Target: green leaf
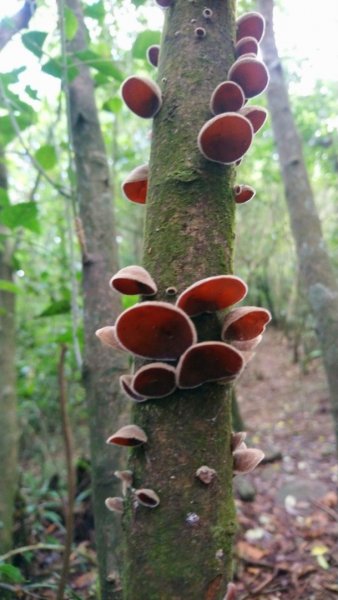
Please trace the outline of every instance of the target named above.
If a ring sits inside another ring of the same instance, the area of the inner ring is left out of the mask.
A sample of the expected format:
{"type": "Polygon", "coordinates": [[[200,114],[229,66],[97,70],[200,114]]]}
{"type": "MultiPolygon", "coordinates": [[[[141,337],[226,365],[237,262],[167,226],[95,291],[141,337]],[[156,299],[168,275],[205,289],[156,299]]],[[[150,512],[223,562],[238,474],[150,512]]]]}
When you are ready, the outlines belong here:
{"type": "Polygon", "coordinates": [[[34,318],[39,318],[59,315],[69,313],[71,309],[71,305],[69,299],[58,300],[54,301],[49,305],[39,314],[34,318]]]}
{"type": "Polygon", "coordinates": [[[89,5],[85,7],[84,12],[85,16],[95,19],[101,23],[102,23],[105,15],[105,11],[104,6],[102,0],[98,0],[96,3],[89,5]]]}
{"type": "Polygon", "coordinates": [[[93,68],[107,76],[122,82],[124,78],[121,72],[114,64],[110,58],[104,58],[91,50],[87,49],[80,52],[77,52],[76,55],[82,62],[88,66],[93,68]]]}
{"type": "Polygon", "coordinates": [[[40,227],[38,219],[38,212],[36,202],[25,202],[5,207],[0,213],[0,222],[11,229],[14,229],[18,227],[22,227],[30,230],[36,233],[40,233],[40,227]]]}
{"type": "Polygon", "coordinates": [[[21,38],[23,43],[26,48],[39,58],[42,56],[42,48],[44,43],[47,36],[47,32],[37,31],[30,31],[23,34],[21,38]]]}
{"type": "Polygon", "coordinates": [[[35,153],[35,158],[42,168],[46,170],[50,170],[56,165],[57,161],[57,157],[54,146],[49,144],[45,144],[38,149],[35,153]]]}
{"type": "Polygon", "coordinates": [[[145,30],[138,35],[133,45],[132,50],[132,56],[137,59],[145,59],[146,57],[147,49],[151,46],[160,43],[161,35],[160,31],[149,30],[145,30]]]}
{"type": "Polygon", "coordinates": [[[113,97],[104,102],[102,106],[102,109],[108,112],[114,113],[118,113],[121,109],[123,105],[123,104],[122,100],[118,97],[113,97]]]}
{"type": "MultiPolygon", "coordinates": [[[[4,146],[10,143],[17,135],[12,123],[11,119],[9,115],[4,116],[0,117],[0,146],[4,146]]],[[[16,122],[19,129],[21,131],[25,129],[31,125],[36,121],[36,113],[26,113],[16,115],[16,122]]]]}
{"type": "Polygon", "coordinates": [[[38,93],[35,89],[28,85],[28,86],[25,87],[25,91],[29,97],[30,96],[33,100],[37,100],[38,98],[38,93]]]}
{"type": "Polygon", "coordinates": [[[21,290],[18,286],[11,281],[0,279],[0,291],[3,291],[11,293],[19,293],[21,290]]]}
{"type": "Polygon", "coordinates": [[[4,563],[0,565],[0,580],[7,582],[17,584],[17,583],[21,583],[25,580],[19,569],[10,564],[4,563]]]}
{"type": "Polygon", "coordinates": [[[64,11],[65,25],[65,32],[66,38],[68,41],[72,40],[75,36],[77,32],[78,28],[78,21],[76,16],[72,10],[67,7],[66,6],[64,11]]]}
{"type": "MultiPolygon", "coordinates": [[[[56,78],[62,79],[63,75],[63,66],[62,62],[60,58],[53,58],[48,61],[43,65],[41,70],[46,73],[56,78]]],[[[68,61],[67,70],[67,76],[69,81],[72,81],[78,75],[78,70],[74,64],[70,61],[68,61]]]]}
{"type": "Polygon", "coordinates": [[[8,72],[4,73],[1,74],[1,80],[4,86],[6,86],[17,83],[19,80],[19,75],[26,70],[25,66],[18,68],[8,72]]]}

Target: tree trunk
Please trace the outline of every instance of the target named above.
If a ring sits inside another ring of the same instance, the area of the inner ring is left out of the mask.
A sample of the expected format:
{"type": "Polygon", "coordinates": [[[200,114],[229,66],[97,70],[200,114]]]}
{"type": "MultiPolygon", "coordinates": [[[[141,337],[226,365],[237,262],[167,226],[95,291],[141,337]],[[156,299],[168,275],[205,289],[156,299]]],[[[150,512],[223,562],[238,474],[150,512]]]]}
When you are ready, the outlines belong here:
{"type": "MultiPolygon", "coordinates": [[[[0,461],[1,467],[0,490],[0,554],[4,553],[11,548],[14,504],[17,480],[17,448],[18,436],[15,359],[15,294],[8,291],[2,290],[0,285],[0,415],[0,461]]],[[[0,243],[0,282],[13,284],[12,253],[9,241],[4,237],[0,243]]],[[[3,153],[0,152],[0,188],[7,189],[7,176],[3,153]]]]}
{"type": "Polygon", "coordinates": [[[301,282],[308,297],[309,304],[316,324],[316,331],[321,346],[330,392],[337,444],[338,447],[338,333],[338,288],[326,249],[309,179],[305,164],[300,140],[290,107],[287,88],[273,33],[273,0],[259,0],[258,5],[266,20],[266,32],[262,42],[262,53],[270,72],[270,84],[268,90],[268,101],[284,184],[292,231],[295,241],[301,282]]]}
{"type": "MultiPolygon", "coordinates": [[[[160,506],[153,510],[129,507],[124,518],[126,534],[126,555],[124,585],[124,600],[215,600],[223,597],[232,571],[232,542],[235,529],[235,513],[232,492],[232,459],[230,447],[231,425],[231,388],[209,383],[190,391],[181,391],[161,400],[147,402],[134,408],[133,420],[145,430],[149,438],[146,450],[134,449],[130,458],[136,486],[154,489],[160,495],[160,506]],[[217,478],[207,487],[195,477],[196,470],[203,464],[217,470],[217,478]]],[[[233,168],[206,161],[197,149],[197,135],[203,124],[210,118],[209,103],[212,91],[223,79],[233,61],[233,47],[235,16],[235,0],[226,0],[213,6],[213,15],[210,22],[203,18],[204,2],[177,0],[167,12],[161,47],[158,79],[163,95],[163,105],[153,124],[149,187],[147,196],[144,265],[156,281],[159,291],[156,299],[168,301],[173,299],[165,290],[174,286],[178,293],[200,278],[232,272],[234,232],[233,168]],[[199,40],[193,31],[198,26],[206,27],[206,36],[199,40]]],[[[204,315],[194,319],[200,340],[220,339],[220,325],[215,315],[204,315]]]]}
{"type": "MultiPolygon", "coordinates": [[[[0,460],[2,477],[0,481],[0,554],[4,553],[12,546],[12,531],[15,495],[17,480],[18,440],[15,352],[15,294],[4,290],[0,290],[0,439],[0,460]]],[[[20,10],[10,19],[3,19],[0,23],[0,50],[2,50],[15,34],[27,27],[35,9],[35,4],[30,0],[26,0],[20,10]]],[[[12,263],[13,255],[10,241],[6,238],[0,240],[0,281],[11,284],[13,280],[13,272],[12,263]]],[[[7,190],[8,184],[4,152],[0,149],[0,188],[7,190]]]]}
{"type": "MultiPolygon", "coordinates": [[[[112,518],[104,503],[104,499],[117,493],[111,453],[105,441],[119,422],[121,407],[117,375],[125,369],[125,358],[120,354],[103,348],[95,336],[95,331],[102,326],[112,324],[120,309],[119,298],[108,291],[109,276],[117,270],[117,250],[112,201],[112,192],[109,179],[109,170],[95,103],[94,88],[89,69],[78,63],[79,75],[69,84],[71,123],[76,166],[79,212],[84,232],[86,248],[83,255],[84,328],[85,334],[84,382],[89,411],[89,417],[96,539],[102,599],[119,598],[118,566],[118,543],[120,532],[118,521],[112,518]]],[[[67,0],[67,5],[76,15],[78,22],[78,33],[69,45],[69,51],[74,53],[87,48],[85,24],[79,0],[67,0]]]]}

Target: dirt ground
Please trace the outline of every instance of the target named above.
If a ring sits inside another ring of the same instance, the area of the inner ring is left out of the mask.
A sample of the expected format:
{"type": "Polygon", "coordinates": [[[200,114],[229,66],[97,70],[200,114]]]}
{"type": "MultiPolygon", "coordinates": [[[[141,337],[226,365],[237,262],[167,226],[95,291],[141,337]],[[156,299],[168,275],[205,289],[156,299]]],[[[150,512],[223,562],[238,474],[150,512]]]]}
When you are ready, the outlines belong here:
{"type": "MultiPolygon", "coordinates": [[[[239,524],[236,552],[236,580],[239,600],[249,599],[328,600],[338,599],[338,526],[337,493],[338,469],[335,456],[334,439],[326,381],[319,359],[311,361],[308,374],[304,376],[298,365],[292,364],[290,347],[281,333],[270,328],[256,354],[237,385],[238,399],[249,436],[249,445],[261,448],[272,461],[261,465],[251,474],[245,476],[245,483],[253,484],[257,494],[252,502],[240,500],[238,490],[236,496],[239,524]]],[[[236,490],[241,483],[235,480],[236,490]]]]}

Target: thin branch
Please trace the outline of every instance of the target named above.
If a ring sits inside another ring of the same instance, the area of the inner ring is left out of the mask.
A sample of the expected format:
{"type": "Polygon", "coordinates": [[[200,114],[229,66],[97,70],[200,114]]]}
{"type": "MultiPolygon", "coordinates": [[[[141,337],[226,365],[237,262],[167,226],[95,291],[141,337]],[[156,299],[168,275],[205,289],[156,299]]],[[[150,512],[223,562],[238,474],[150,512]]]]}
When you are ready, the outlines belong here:
{"type": "Polygon", "coordinates": [[[65,547],[64,545],[56,544],[50,544],[38,543],[13,549],[2,555],[0,555],[0,562],[4,562],[16,555],[37,550],[63,551],[65,547]]]}
{"type": "Polygon", "coordinates": [[[24,140],[22,135],[16,118],[13,112],[11,104],[8,98],[7,98],[4,86],[0,76],[0,96],[4,103],[8,111],[10,121],[12,126],[19,141],[27,156],[28,156],[34,167],[48,183],[54,187],[61,195],[67,198],[71,197],[69,193],[66,191],[53,180],[40,165],[33,155],[32,155],[27,146],[24,140]]]}
{"type": "MultiPolygon", "coordinates": [[[[77,218],[76,192],[73,181],[71,179],[71,207],[68,201],[65,203],[66,217],[69,245],[71,280],[71,286],[72,328],[74,352],[77,364],[80,372],[82,369],[83,362],[77,334],[79,320],[78,299],[78,287],[76,274],[75,261],[73,220],[77,218]]],[[[62,80],[65,99],[67,130],[69,142],[68,147],[68,166],[70,172],[75,173],[73,149],[74,148],[71,123],[69,90],[68,77],[67,54],[65,24],[65,7],[64,0],[60,0],[57,2],[59,13],[60,29],[62,64],[62,80]]]]}
{"type": "Polygon", "coordinates": [[[63,600],[66,583],[69,571],[71,550],[74,528],[74,506],[76,482],[76,478],[73,463],[73,446],[70,421],[67,410],[67,395],[65,373],[65,360],[67,348],[64,344],[61,348],[58,371],[60,400],[60,406],[62,426],[65,450],[66,457],[67,479],[67,493],[66,524],[66,537],[63,558],[63,562],[62,569],[58,586],[57,596],[57,600],[63,600]]]}
{"type": "Polygon", "coordinates": [[[12,17],[3,19],[0,23],[0,50],[4,48],[5,46],[11,39],[16,33],[28,26],[30,20],[34,13],[36,8],[36,4],[35,0],[25,0],[23,7],[14,15],[12,17]]]}

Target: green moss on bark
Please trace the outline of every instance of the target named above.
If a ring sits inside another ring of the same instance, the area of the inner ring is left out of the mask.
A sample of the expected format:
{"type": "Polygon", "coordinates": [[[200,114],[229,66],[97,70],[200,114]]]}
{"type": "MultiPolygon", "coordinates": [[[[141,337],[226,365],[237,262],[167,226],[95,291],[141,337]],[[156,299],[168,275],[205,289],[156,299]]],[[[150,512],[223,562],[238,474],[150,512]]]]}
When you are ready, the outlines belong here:
{"type": "MultiPolygon", "coordinates": [[[[126,553],[123,593],[126,600],[220,600],[224,595],[231,572],[232,541],[235,530],[235,513],[232,492],[231,417],[231,396],[229,388],[215,384],[208,384],[190,391],[178,391],[167,398],[135,406],[132,419],[145,430],[149,438],[146,447],[133,450],[130,461],[135,477],[135,487],[150,487],[160,495],[161,505],[154,510],[134,506],[131,499],[124,518],[126,553]],[[194,476],[202,464],[217,470],[217,477],[208,487],[194,476]]],[[[156,281],[159,289],[156,299],[175,300],[166,296],[167,287],[175,287],[179,293],[187,286],[204,277],[232,272],[235,204],[233,196],[234,168],[206,161],[197,148],[197,136],[204,122],[211,118],[209,103],[213,89],[224,80],[233,61],[233,41],[235,10],[235,0],[213,0],[208,4],[214,13],[210,22],[202,17],[205,1],[177,0],[168,11],[162,41],[158,78],[163,94],[163,106],[154,120],[145,231],[144,264],[156,281]],[[205,27],[207,34],[201,41],[196,38],[194,31],[197,26],[205,27]]],[[[194,320],[200,339],[220,339],[220,325],[214,315],[204,315],[194,320]]]]}

